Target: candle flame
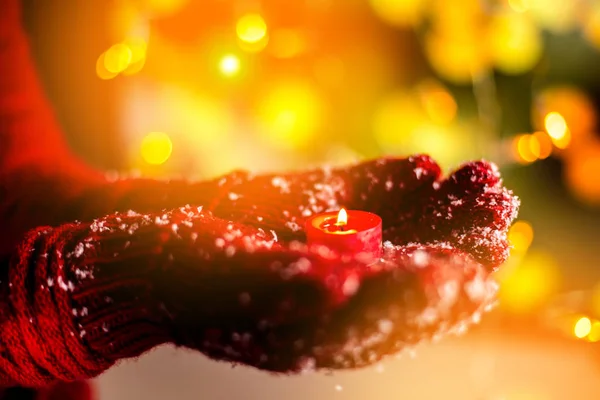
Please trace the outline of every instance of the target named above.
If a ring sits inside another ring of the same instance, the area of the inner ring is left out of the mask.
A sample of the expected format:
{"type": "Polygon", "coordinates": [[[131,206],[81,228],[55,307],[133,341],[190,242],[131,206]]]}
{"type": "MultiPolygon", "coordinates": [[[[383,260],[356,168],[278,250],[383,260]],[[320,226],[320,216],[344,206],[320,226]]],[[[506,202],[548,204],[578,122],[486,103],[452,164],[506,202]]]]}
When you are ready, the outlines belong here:
{"type": "Polygon", "coordinates": [[[335,225],[339,226],[343,226],[347,225],[348,218],[346,210],[343,208],[341,208],[338,214],[336,223],[335,225]]]}

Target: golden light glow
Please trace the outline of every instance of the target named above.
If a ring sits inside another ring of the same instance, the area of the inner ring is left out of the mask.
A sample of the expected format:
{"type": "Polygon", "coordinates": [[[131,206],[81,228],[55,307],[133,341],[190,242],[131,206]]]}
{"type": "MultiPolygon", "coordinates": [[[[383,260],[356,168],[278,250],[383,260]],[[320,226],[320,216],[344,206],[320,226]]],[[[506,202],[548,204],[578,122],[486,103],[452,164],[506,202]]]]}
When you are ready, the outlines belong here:
{"type": "Polygon", "coordinates": [[[113,7],[109,7],[109,14],[106,20],[109,23],[108,30],[113,41],[119,41],[140,25],[143,18],[140,14],[139,6],[129,1],[123,1],[116,3],[112,3],[113,7]]]}
{"type": "Polygon", "coordinates": [[[257,53],[261,51],[266,48],[270,40],[269,35],[264,35],[259,41],[253,42],[247,42],[243,41],[238,38],[238,46],[244,51],[250,53],[257,53]]]}
{"type": "Polygon", "coordinates": [[[453,121],[456,116],[457,110],[457,105],[451,93],[439,83],[432,81],[428,81],[421,84],[418,89],[424,109],[430,118],[434,123],[447,124],[453,121]]]}
{"type": "Polygon", "coordinates": [[[147,46],[147,42],[143,39],[138,37],[133,37],[124,41],[131,51],[132,56],[128,66],[123,71],[123,75],[132,75],[138,73],[143,67],[146,61],[147,46]]]}
{"type": "Polygon", "coordinates": [[[272,39],[269,45],[269,49],[272,55],[277,58],[292,58],[302,53],[307,49],[308,45],[306,36],[301,31],[294,29],[280,29],[273,32],[272,39]]]}
{"type": "Polygon", "coordinates": [[[508,234],[508,239],[510,243],[513,247],[514,251],[520,252],[524,252],[528,249],[532,242],[534,236],[534,232],[532,227],[530,223],[526,221],[521,220],[514,223],[511,227],[508,234]]]}
{"type": "Polygon", "coordinates": [[[592,294],[591,305],[593,314],[597,317],[600,318],[600,282],[596,283],[593,289],[592,294]]]}
{"type": "Polygon", "coordinates": [[[600,5],[596,4],[588,15],[585,21],[584,26],[584,32],[586,37],[592,45],[599,49],[600,49],[600,5]]]}
{"type": "Polygon", "coordinates": [[[558,139],[552,139],[552,141],[555,147],[559,149],[566,149],[570,145],[572,140],[572,136],[570,130],[566,129],[564,136],[558,139]]]}
{"type": "Polygon", "coordinates": [[[96,73],[99,78],[105,80],[111,79],[117,76],[118,75],[117,73],[113,73],[107,70],[105,66],[105,53],[102,53],[98,58],[96,64],[96,73]]]}
{"type": "Polygon", "coordinates": [[[531,163],[537,160],[541,153],[541,147],[536,137],[532,135],[526,134],[522,134],[514,138],[513,145],[513,149],[516,160],[522,163],[526,164],[531,163]]]}
{"type": "Polygon", "coordinates": [[[226,76],[231,77],[239,73],[240,69],[240,62],[239,58],[235,55],[231,54],[227,54],[220,59],[219,68],[222,74],[226,76]]]}
{"type": "Polygon", "coordinates": [[[493,17],[489,25],[488,31],[489,49],[491,55],[492,61],[499,70],[507,74],[520,74],[528,71],[536,65],[542,54],[542,38],[538,28],[528,15],[511,13],[507,13],[493,17]]]}
{"type": "Polygon", "coordinates": [[[130,47],[123,43],[119,43],[112,46],[105,52],[104,57],[104,66],[106,70],[112,73],[117,74],[125,70],[129,65],[132,59],[133,54],[130,47]]]}
{"type": "Polygon", "coordinates": [[[544,304],[556,291],[560,277],[557,263],[549,254],[530,251],[515,268],[505,269],[499,271],[497,277],[500,283],[499,297],[501,306],[513,312],[522,313],[532,312],[544,304]]]}
{"type": "Polygon", "coordinates": [[[343,226],[347,225],[348,219],[347,213],[345,209],[343,208],[341,208],[339,212],[337,217],[336,224],[338,226],[343,226]]]}
{"type": "Polygon", "coordinates": [[[454,37],[436,32],[425,37],[425,52],[432,67],[443,77],[455,83],[462,84],[471,82],[489,68],[490,62],[489,51],[481,42],[477,37],[477,34],[454,37]]]}
{"type": "Polygon", "coordinates": [[[573,331],[574,335],[578,338],[584,338],[591,332],[592,328],[592,323],[590,319],[586,317],[582,317],[577,320],[577,321],[574,326],[573,331]]]}
{"type": "Polygon", "coordinates": [[[517,12],[522,13],[528,10],[529,7],[528,0],[508,0],[508,4],[511,9],[517,12]]]}
{"type": "Polygon", "coordinates": [[[560,149],[564,149],[568,147],[571,141],[571,134],[569,130],[566,122],[563,116],[559,113],[554,111],[547,114],[544,120],[544,125],[546,130],[548,134],[551,138],[553,143],[556,147],[560,149]]]}
{"type": "Polygon", "coordinates": [[[556,141],[559,148],[563,148],[567,145],[572,146],[585,146],[594,136],[594,132],[597,125],[597,116],[595,107],[589,96],[580,89],[576,87],[568,86],[558,86],[545,89],[535,97],[532,118],[535,129],[542,130],[546,129],[545,125],[546,119],[551,112],[558,113],[564,121],[564,124],[559,117],[551,117],[556,119],[557,131],[558,136],[564,131],[564,125],[566,124],[567,129],[564,137],[559,140],[552,138],[552,141],[556,141]]]}
{"type": "Polygon", "coordinates": [[[167,134],[159,132],[152,132],[145,136],[141,144],[141,155],[145,162],[152,165],[160,165],[165,163],[171,155],[172,151],[172,144],[171,140],[167,134]]]}
{"type": "Polygon", "coordinates": [[[378,142],[383,146],[390,147],[392,146],[400,148],[405,146],[406,142],[410,141],[413,132],[423,125],[427,123],[427,116],[422,108],[411,93],[407,92],[396,92],[385,98],[377,108],[373,120],[373,131],[378,142]]]}
{"type": "Polygon", "coordinates": [[[527,0],[528,14],[532,15],[540,26],[556,33],[564,33],[573,28],[577,21],[578,3],[573,1],[560,1],[538,0],[527,0]]]}
{"type": "Polygon", "coordinates": [[[455,111],[450,99],[444,94],[439,96],[435,94],[433,98],[427,96],[429,89],[417,88],[416,93],[412,91],[398,91],[383,99],[374,112],[372,123],[373,134],[378,144],[388,152],[394,152],[398,154],[405,154],[428,153],[438,161],[443,168],[450,168],[464,159],[476,156],[477,152],[477,142],[474,138],[474,131],[468,126],[460,124],[455,121],[447,122],[454,115],[455,111]],[[444,104],[440,109],[432,110],[433,104],[444,104]]]}
{"type": "Polygon", "coordinates": [[[344,82],[345,68],[344,62],[339,58],[332,56],[326,56],[315,61],[313,68],[313,71],[317,80],[322,84],[330,86],[336,86],[344,82]]]}
{"type": "Polygon", "coordinates": [[[600,178],[594,173],[600,170],[600,145],[589,144],[587,148],[577,149],[575,156],[570,158],[569,162],[565,163],[565,176],[567,184],[571,191],[579,200],[591,205],[596,205],[600,204],[600,178]]]}
{"type": "Polygon", "coordinates": [[[534,132],[533,136],[537,142],[539,146],[539,159],[544,159],[549,157],[552,153],[552,143],[551,139],[546,132],[534,132]]]}
{"type": "Polygon", "coordinates": [[[171,15],[176,12],[180,10],[190,1],[188,0],[143,0],[143,4],[148,11],[153,15],[159,15],[163,16],[171,15]]]}
{"type": "Polygon", "coordinates": [[[239,19],[236,25],[236,32],[239,39],[244,42],[249,43],[256,43],[264,39],[267,33],[267,26],[261,15],[252,13],[254,14],[246,14],[239,19]]]}
{"type": "Polygon", "coordinates": [[[565,120],[563,116],[557,112],[551,112],[546,115],[544,122],[545,128],[549,135],[552,139],[559,140],[563,138],[567,133],[568,128],[565,120]]]}
{"type": "Polygon", "coordinates": [[[279,83],[267,88],[258,105],[257,116],[260,132],[263,136],[272,146],[289,149],[301,147],[310,143],[321,123],[323,113],[321,100],[317,92],[307,82],[291,81],[279,83]]]}
{"type": "Polygon", "coordinates": [[[594,321],[592,324],[589,334],[587,336],[587,340],[591,342],[596,342],[600,341],[600,321],[594,321]]]}
{"type": "Polygon", "coordinates": [[[424,0],[368,0],[373,10],[381,19],[390,24],[396,26],[409,26],[414,25],[420,22],[425,4],[424,0]]]}

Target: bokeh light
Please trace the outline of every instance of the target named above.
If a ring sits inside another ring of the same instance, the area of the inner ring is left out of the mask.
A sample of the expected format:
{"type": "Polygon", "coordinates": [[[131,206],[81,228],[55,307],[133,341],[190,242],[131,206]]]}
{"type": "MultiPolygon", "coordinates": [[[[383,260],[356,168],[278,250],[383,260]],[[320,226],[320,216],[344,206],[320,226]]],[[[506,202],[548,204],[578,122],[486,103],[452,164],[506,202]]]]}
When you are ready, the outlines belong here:
{"type": "Polygon", "coordinates": [[[411,132],[423,125],[428,121],[426,114],[417,100],[409,92],[399,91],[388,95],[378,106],[374,116],[373,125],[373,131],[378,142],[385,146],[391,146],[405,142],[406,139],[411,136],[411,132]]]}
{"type": "Polygon", "coordinates": [[[127,67],[123,71],[123,75],[132,75],[138,73],[143,67],[146,61],[147,47],[147,42],[143,38],[135,37],[131,37],[123,42],[127,45],[131,52],[131,59],[127,67]]]}
{"type": "Polygon", "coordinates": [[[272,146],[282,148],[293,148],[302,147],[310,143],[320,125],[323,114],[323,104],[316,90],[306,82],[289,81],[274,84],[265,91],[258,105],[258,121],[263,138],[272,146]]]}
{"type": "Polygon", "coordinates": [[[267,26],[261,15],[253,13],[251,14],[246,14],[239,19],[236,25],[236,32],[238,37],[242,42],[251,43],[255,43],[259,42],[267,36],[267,26]]]}
{"type": "Polygon", "coordinates": [[[154,16],[159,16],[163,17],[174,14],[182,9],[190,0],[139,0],[144,10],[154,16]]]}
{"type": "Polygon", "coordinates": [[[231,77],[236,75],[239,73],[241,65],[240,64],[240,59],[236,55],[232,54],[227,54],[221,58],[219,64],[219,68],[222,74],[228,77],[231,77]]]}
{"type": "Polygon", "coordinates": [[[578,338],[584,338],[590,333],[592,328],[592,324],[591,320],[587,317],[580,317],[576,322],[573,328],[573,334],[578,338]]]}
{"type": "Polygon", "coordinates": [[[171,155],[173,147],[170,137],[166,134],[161,132],[152,132],[145,136],[142,141],[140,150],[143,160],[149,164],[154,165],[160,165],[165,163],[171,155]]]}
{"type": "Polygon", "coordinates": [[[600,341],[600,321],[593,321],[592,324],[589,334],[587,336],[587,340],[590,342],[596,342],[600,341]]]}
{"type": "Polygon", "coordinates": [[[600,171],[600,143],[590,143],[587,147],[581,149],[565,163],[565,176],[567,184],[573,194],[582,202],[589,205],[596,205],[600,204],[600,177],[597,172],[600,171]]]}
{"type": "Polygon", "coordinates": [[[426,2],[423,0],[368,0],[371,6],[376,15],[386,22],[392,25],[403,27],[415,25],[421,20],[426,2]]]}
{"type": "Polygon", "coordinates": [[[527,4],[528,11],[542,27],[555,33],[565,33],[570,30],[575,26],[577,14],[577,2],[573,1],[553,1],[549,2],[548,0],[521,0],[527,4]]]}
{"type": "Polygon", "coordinates": [[[600,4],[595,4],[590,12],[585,16],[584,29],[585,36],[594,47],[600,49],[600,4]]]}
{"type": "Polygon", "coordinates": [[[126,69],[129,65],[132,60],[133,55],[131,50],[127,44],[123,43],[119,43],[112,46],[105,52],[104,57],[104,66],[106,70],[112,73],[116,74],[120,73],[126,69]]]}
{"type": "Polygon", "coordinates": [[[562,149],[566,149],[569,145],[571,141],[571,134],[569,130],[565,120],[563,116],[557,112],[551,112],[546,115],[544,122],[546,131],[551,138],[553,143],[557,148],[562,149]]]}
{"type": "Polygon", "coordinates": [[[487,19],[489,13],[481,7],[485,4],[478,0],[462,0],[450,2],[447,0],[428,0],[428,15],[431,19],[433,30],[451,39],[457,39],[477,36],[481,38],[485,35],[484,29],[485,24],[481,22],[487,19]]]}
{"type": "Polygon", "coordinates": [[[535,161],[540,157],[541,153],[541,146],[538,140],[534,135],[528,134],[517,135],[513,140],[513,155],[516,160],[521,163],[526,164],[531,163],[535,161]]]}
{"type": "Polygon", "coordinates": [[[537,141],[537,145],[539,146],[539,159],[545,159],[549,157],[552,153],[553,145],[552,141],[547,132],[538,131],[533,134],[533,138],[537,141]]]}
{"type": "Polygon", "coordinates": [[[117,76],[118,75],[117,73],[113,73],[107,70],[105,66],[105,53],[102,53],[98,58],[96,64],[96,73],[99,78],[105,80],[111,79],[117,76]]]}
{"type": "Polygon", "coordinates": [[[532,225],[528,222],[523,220],[519,220],[512,225],[509,231],[508,236],[509,243],[513,246],[513,250],[520,253],[524,253],[530,246],[533,240],[534,235],[534,231],[532,225]]]}
{"type": "Polygon", "coordinates": [[[528,15],[524,14],[510,13],[506,13],[492,17],[489,27],[489,49],[493,63],[502,72],[508,74],[521,74],[533,68],[540,59],[542,52],[542,41],[540,33],[537,27],[528,15]]]}
{"type": "Polygon", "coordinates": [[[438,82],[430,80],[422,83],[418,86],[417,90],[426,113],[434,123],[447,124],[451,122],[455,119],[457,112],[457,104],[451,93],[442,85],[438,82]]]}
{"type": "Polygon", "coordinates": [[[259,40],[255,42],[249,42],[243,41],[238,38],[238,45],[240,49],[248,53],[257,53],[261,51],[266,48],[270,40],[269,35],[265,35],[259,40]]]}
{"type": "Polygon", "coordinates": [[[425,39],[425,50],[427,57],[435,71],[442,77],[452,82],[460,84],[470,83],[490,67],[490,60],[487,49],[483,46],[476,36],[469,35],[461,37],[453,37],[434,32],[427,35],[425,39]]]}
{"type": "Polygon", "coordinates": [[[475,142],[471,136],[470,130],[458,124],[449,124],[450,120],[454,118],[456,112],[455,105],[450,94],[434,84],[427,84],[423,86],[417,86],[414,91],[398,91],[390,94],[378,105],[373,116],[373,134],[379,145],[390,154],[405,155],[416,153],[428,153],[438,161],[443,168],[453,168],[460,160],[468,158],[475,153],[475,142]],[[439,107],[435,108],[437,103],[439,107]]]}
{"type": "Polygon", "coordinates": [[[530,251],[514,268],[509,268],[501,269],[497,276],[500,283],[499,297],[501,306],[508,310],[517,313],[525,313],[532,312],[547,302],[551,295],[555,294],[558,287],[560,275],[557,263],[553,257],[546,253],[538,251],[534,252],[530,251]]]}
{"type": "Polygon", "coordinates": [[[578,147],[586,144],[589,140],[593,138],[597,123],[597,117],[594,104],[586,94],[576,87],[566,86],[548,87],[535,96],[534,105],[532,109],[532,121],[536,129],[542,130],[546,129],[546,120],[550,114],[558,112],[559,116],[552,117],[555,121],[548,121],[557,125],[550,129],[556,129],[554,140],[557,144],[557,148],[564,148],[566,145],[578,147]],[[562,136],[566,125],[569,130],[562,136]],[[556,137],[562,137],[557,140],[556,137]]]}
{"type": "Polygon", "coordinates": [[[563,116],[556,112],[549,112],[545,118],[545,126],[546,130],[552,139],[559,140],[565,136],[568,129],[566,122],[563,116]]]}
{"type": "Polygon", "coordinates": [[[514,11],[521,13],[522,13],[527,11],[529,7],[528,2],[528,0],[508,0],[508,4],[510,8],[514,11]]]}

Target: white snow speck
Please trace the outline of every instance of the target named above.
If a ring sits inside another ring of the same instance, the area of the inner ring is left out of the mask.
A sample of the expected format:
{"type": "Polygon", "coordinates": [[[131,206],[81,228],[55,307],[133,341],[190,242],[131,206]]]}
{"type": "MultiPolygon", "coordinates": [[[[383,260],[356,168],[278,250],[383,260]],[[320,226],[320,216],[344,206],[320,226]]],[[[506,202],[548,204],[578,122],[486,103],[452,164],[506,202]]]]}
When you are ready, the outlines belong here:
{"type": "Polygon", "coordinates": [[[423,176],[423,172],[425,172],[422,167],[418,167],[416,168],[415,169],[415,177],[416,175],[417,179],[421,179],[421,176],[423,176]]]}
{"type": "Polygon", "coordinates": [[[290,189],[289,182],[283,178],[281,177],[275,176],[277,177],[273,177],[271,182],[273,186],[279,188],[281,193],[290,193],[290,189]]]}
{"type": "Polygon", "coordinates": [[[300,230],[301,230],[301,228],[297,223],[292,221],[289,221],[285,223],[285,226],[292,230],[292,231],[296,232],[300,230]]]}
{"type": "Polygon", "coordinates": [[[74,250],[74,254],[76,257],[80,257],[83,254],[84,250],[84,244],[82,243],[78,243],[75,248],[74,250]]]}

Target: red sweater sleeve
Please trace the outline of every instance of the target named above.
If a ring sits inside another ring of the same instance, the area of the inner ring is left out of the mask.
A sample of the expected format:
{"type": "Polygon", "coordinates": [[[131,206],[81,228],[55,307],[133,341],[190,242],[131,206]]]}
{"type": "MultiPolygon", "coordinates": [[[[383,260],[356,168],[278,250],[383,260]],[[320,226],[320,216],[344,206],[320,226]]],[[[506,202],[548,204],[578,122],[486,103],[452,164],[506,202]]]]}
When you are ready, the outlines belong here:
{"type": "MultiPolygon", "coordinates": [[[[195,285],[204,286],[206,293],[214,293],[215,301],[230,302],[229,295],[237,302],[237,293],[233,294],[216,281],[223,265],[236,266],[235,259],[222,260],[224,255],[232,256],[217,239],[235,229],[226,245],[240,247],[244,237],[244,248],[252,245],[257,255],[261,248],[268,249],[270,257],[277,257],[278,244],[263,232],[232,224],[195,209],[183,207],[164,214],[140,214],[132,212],[106,217],[87,224],[72,223],[54,227],[40,227],[27,233],[0,277],[0,320],[3,328],[0,337],[0,386],[44,386],[57,381],[71,381],[95,376],[121,358],[136,356],[158,344],[173,341],[184,344],[183,335],[169,319],[181,316],[186,308],[194,309],[198,320],[207,319],[191,301],[178,305],[178,291],[186,292],[182,285],[188,279],[195,285]],[[217,294],[210,286],[222,287],[217,294]]],[[[279,261],[293,260],[294,254],[279,255],[279,261]]],[[[270,315],[268,304],[260,308],[265,318],[270,315]]],[[[267,286],[269,278],[265,275],[262,280],[267,286]]],[[[244,264],[252,264],[251,257],[244,264]]],[[[229,277],[234,283],[239,278],[229,277]]],[[[225,312],[225,308],[213,311],[225,312]]]]}

